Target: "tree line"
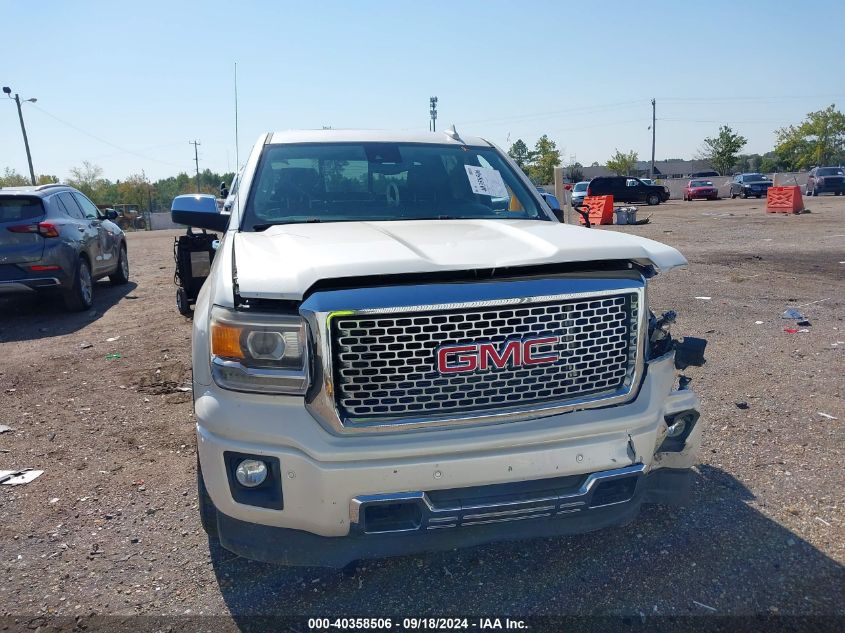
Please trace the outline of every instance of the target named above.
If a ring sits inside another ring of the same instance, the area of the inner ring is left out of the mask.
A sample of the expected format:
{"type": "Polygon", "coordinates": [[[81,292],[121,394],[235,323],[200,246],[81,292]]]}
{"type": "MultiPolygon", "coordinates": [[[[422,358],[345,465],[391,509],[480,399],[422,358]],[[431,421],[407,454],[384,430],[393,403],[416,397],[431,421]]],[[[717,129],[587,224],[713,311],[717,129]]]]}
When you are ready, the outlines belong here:
{"type": "MultiPolygon", "coordinates": [[[[172,199],[178,195],[198,192],[196,175],[189,175],[185,172],[151,182],[143,172],[130,175],[123,180],[112,181],[103,177],[102,168],[85,160],[81,166],[72,168],[64,183],[77,188],[98,205],[125,204],[137,204],[142,210],[159,211],[169,211],[172,199]]],[[[219,195],[219,187],[221,182],[231,183],[235,173],[219,173],[206,169],[199,173],[199,192],[219,195]]],[[[0,186],[22,186],[30,184],[30,179],[7,167],[0,177],[0,186]]],[[[37,185],[61,182],[56,175],[42,174],[36,177],[37,185]]]]}
{"type": "MultiPolygon", "coordinates": [[[[810,112],[800,124],[783,127],[775,131],[776,144],[772,151],[762,154],[743,154],[742,150],[747,144],[747,138],[736,132],[728,125],[721,126],[716,134],[705,138],[696,158],[705,162],[722,175],[744,172],[793,172],[826,165],[842,165],[845,161],[845,116],[833,104],[823,110],[810,112]]],[[[553,183],[553,168],[560,165],[560,153],[553,142],[544,134],[536,143],[532,151],[521,138],[512,144],[507,152],[520,168],[537,184],[553,183]]],[[[616,150],[604,165],[608,170],[618,175],[633,175],[639,155],[634,150],[624,151],[616,150]]],[[[565,168],[564,177],[573,183],[584,179],[581,164],[575,163],[565,168]]],[[[600,166],[597,162],[591,166],[600,166]]]]}

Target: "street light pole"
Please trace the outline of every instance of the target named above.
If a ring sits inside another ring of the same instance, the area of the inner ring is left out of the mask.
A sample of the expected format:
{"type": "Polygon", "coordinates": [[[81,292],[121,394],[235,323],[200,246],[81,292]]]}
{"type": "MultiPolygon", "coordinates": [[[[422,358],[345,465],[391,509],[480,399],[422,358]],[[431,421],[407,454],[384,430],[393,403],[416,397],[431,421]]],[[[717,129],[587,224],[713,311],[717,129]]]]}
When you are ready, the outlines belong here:
{"type": "MultiPolygon", "coordinates": [[[[22,114],[21,101],[18,94],[15,93],[14,97],[11,97],[11,89],[8,87],[3,87],[3,92],[15,101],[17,108],[26,151],[32,186],[36,185],[36,182],[28,139],[22,114]]],[[[35,103],[36,99],[32,98],[26,100],[26,101],[35,103]]]]}

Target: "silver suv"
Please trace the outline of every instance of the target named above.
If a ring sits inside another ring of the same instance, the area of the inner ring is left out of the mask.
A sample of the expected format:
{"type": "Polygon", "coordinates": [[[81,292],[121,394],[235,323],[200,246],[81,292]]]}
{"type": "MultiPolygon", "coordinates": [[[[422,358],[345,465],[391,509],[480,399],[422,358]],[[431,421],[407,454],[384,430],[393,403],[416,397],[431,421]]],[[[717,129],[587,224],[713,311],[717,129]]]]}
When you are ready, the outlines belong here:
{"type": "Polygon", "coordinates": [[[83,194],[72,187],[56,184],[36,186],[0,188],[0,295],[46,291],[60,291],[68,309],[76,311],[86,310],[93,305],[94,281],[107,276],[115,284],[128,283],[129,269],[124,232],[112,221],[116,216],[115,211],[103,212],[83,194]]]}

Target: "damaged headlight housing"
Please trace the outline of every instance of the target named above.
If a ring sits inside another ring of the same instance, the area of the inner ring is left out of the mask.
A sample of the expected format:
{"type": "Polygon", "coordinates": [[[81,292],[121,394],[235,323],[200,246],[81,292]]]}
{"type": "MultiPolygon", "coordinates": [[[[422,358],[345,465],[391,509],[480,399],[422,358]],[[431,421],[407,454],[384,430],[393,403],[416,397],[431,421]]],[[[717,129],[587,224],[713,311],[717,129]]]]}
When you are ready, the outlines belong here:
{"type": "Polygon", "coordinates": [[[309,365],[308,358],[307,330],[305,321],[297,315],[236,311],[216,306],[212,309],[209,330],[210,334],[212,374],[216,383],[223,388],[241,391],[297,395],[304,394],[308,386],[309,365]]]}

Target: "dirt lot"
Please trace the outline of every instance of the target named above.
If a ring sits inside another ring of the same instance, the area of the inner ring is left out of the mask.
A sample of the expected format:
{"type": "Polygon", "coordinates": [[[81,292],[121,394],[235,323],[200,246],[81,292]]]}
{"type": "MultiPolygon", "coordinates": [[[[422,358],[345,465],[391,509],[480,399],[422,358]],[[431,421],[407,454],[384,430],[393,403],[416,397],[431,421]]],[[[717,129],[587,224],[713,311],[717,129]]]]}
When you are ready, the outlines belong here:
{"type": "Polygon", "coordinates": [[[691,261],[688,269],[658,277],[651,289],[654,310],[676,309],[680,316],[674,332],[707,337],[710,342],[707,366],[689,372],[702,399],[706,428],[693,505],[678,510],[650,505],[633,525],[576,537],[492,545],[476,549],[368,562],[353,576],[327,570],[278,568],[237,558],[208,542],[198,522],[195,480],[195,448],[190,393],[179,390],[190,378],[190,324],[174,307],[172,241],[176,231],[128,235],[132,284],[119,288],[98,284],[94,312],[67,315],[59,304],[41,299],[0,299],[0,422],[15,429],[0,436],[0,469],[34,467],[46,474],[26,486],[0,488],[0,615],[177,614],[252,614],[373,615],[388,613],[448,615],[458,613],[529,615],[554,614],[845,614],[845,318],[845,197],[808,199],[813,213],[796,217],[765,215],[763,201],[671,202],[654,209],[651,225],[610,229],[640,234],[679,247],[691,261]],[[785,333],[781,312],[799,305],[810,320],[809,332],[785,333]]]}

